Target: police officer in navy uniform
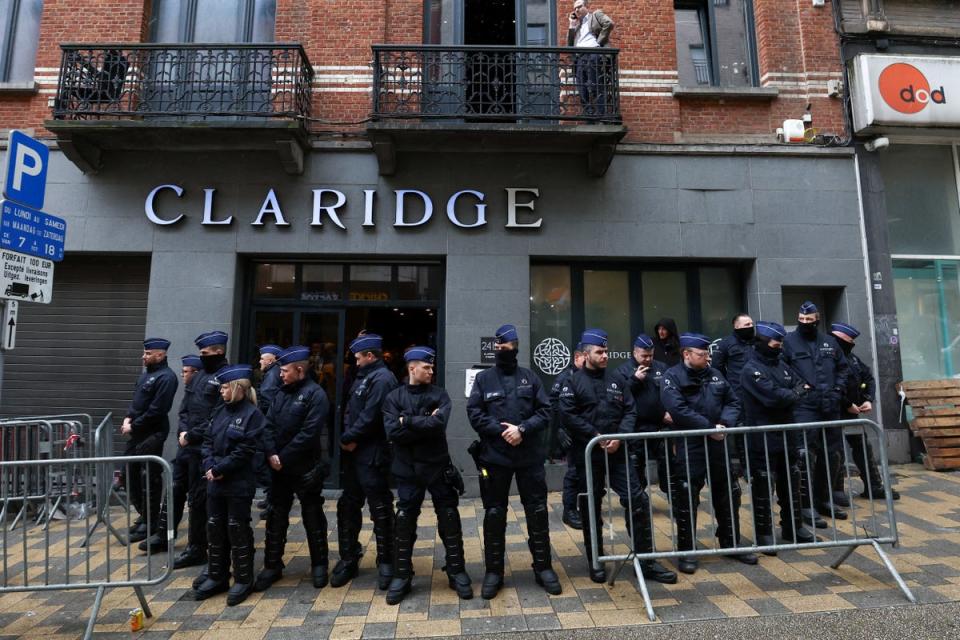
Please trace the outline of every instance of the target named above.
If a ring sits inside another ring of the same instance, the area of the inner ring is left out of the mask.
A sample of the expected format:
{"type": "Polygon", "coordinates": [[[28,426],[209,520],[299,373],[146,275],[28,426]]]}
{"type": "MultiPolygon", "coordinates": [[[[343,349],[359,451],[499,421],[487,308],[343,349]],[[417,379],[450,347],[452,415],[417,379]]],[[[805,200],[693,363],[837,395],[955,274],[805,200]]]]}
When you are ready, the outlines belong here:
{"type": "MultiPolygon", "coordinates": [[[[811,388],[794,409],[795,420],[800,423],[838,420],[841,416],[840,407],[849,374],[849,366],[836,338],[825,334],[818,329],[819,311],[814,303],[807,301],[799,308],[797,330],[788,333],[783,343],[783,357],[811,388]]],[[[811,474],[805,469],[801,476],[802,513],[805,521],[822,529],[828,525],[818,514],[845,520],[848,515],[831,498],[827,475],[834,477],[843,460],[842,432],[837,429],[812,429],[807,431],[804,440],[805,450],[811,474]],[[811,475],[813,486],[808,486],[811,475]]]]}
{"type": "MultiPolygon", "coordinates": [[[[283,350],[280,346],[273,344],[266,344],[259,347],[261,377],[259,387],[257,391],[259,409],[266,415],[282,384],[280,373],[280,365],[276,362],[283,350]]],[[[269,492],[271,477],[271,471],[266,459],[265,453],[261,448],[255,456],[254,462],[258,485],[269,492]]],[[[265,509],[269,503],[265,500],[258,504],[258,508],[265,509]]],[[[266,514],[262,514],[264,520],[266,514]]]]}
{"type": "Polygon", "coordinates": [[[321,447],[327,436],[326,427],[329,405],[325,391],[310,377],[309,346],[294,346],[282,352],[277,362],[283,384],[273,400],[266,416],[267,425],[262,444],[272,474],[265,527],[264,569],[257,576],[254,589],[261,592],[281,578],[284,567],[283,557],[294,495],[300,500],[302,521],[305,529],[310,556],[312,581],[315,588],[322,588],[328,581],[327,521],[323,510],[324,500],[322,492],[328,466],[321,447]]]}
{"type": "Polygon", "coordinates": [[[473,595],[470,577],[466,572],[461,523],[458,510],[459,496],[463,491],[463,482],[458,470],[452,464],[447,446],[446,429],[451,414],[451,400],[446,391],[432,383],[436,352],[429,347],[415,346],[403,353],[407,366],[407,383],[390,392],[383,403],[384,427],[393,446],[392,472],[395,479],[398,497],[395,528],[394,575],[386,595],[387,604],[398,604],[410,590],[413,574],[412,555],[417,529],[417,521],[426,491],[430,492],[437,518],[437,529],[444,547],[448,585],[463,599],[471,599],[473,595]]]}
{"type": "Polygon", "coordinates": [[[480,450],[476,457],[480,474],[480,489],[484,510],[484,537],[485,573],[480,595],[485,599],[493,599],[503,586],[506,523],[509,490],[514,476],[525,512],[528,535],[528,546],[532,556],[535,581],[550,594],[559,594],[562,590],[558,577],[552,568],[547,503],[547,489],[544,465],[546,454],[545,436],[550,418],[549,398],[538,377],[529,369],[517,365],[519,338],[515,325],[508,324],[496,329],[495,367],[480,372],[475,379],[467,404],[467,413],[471,425],[480,437],[480,450]]]}
{"type": "Polygon", "coordinates": [[[338,537],[340,559],[334,569],[330,582],[333,587],[343,586],[357,575],[362,549],[359,543],[364,499],[369,503],[377,549],[378,585],[380,590],[387,590],[393,578],[393,563],[394,527],[393,496],[389,486],[390,456],[384,428],[382,406],[386,396],[398,386],[396,378],[383,362],[382,339],[378,334],[366,333],[357,337],[349,347],[355,358],[357,367],[346,405],[343,431],[340,438],[343,490],[337,505],[338,537]]]}
{"type": "MultiPolygon", "coordinates": [[[[695,437],[674,440],[675,452],[671,460],[671,504],[677,527],[677,550],[694,550],[699,496],[709,472],[712,505],[717,524],[717,536],[721,547],[736,547],[740,540],[739,510],[741,502],[740,487],[728,464],[732,449],[724,440],[723,428],[735,426],[740,418],[741,404],[729,383],[709,363],[710,338],[701,334],[683,333],[679,341],[683,361],[666,371],[661,386],[661,397],[664,407],[671,414],[674,431],[712,429],[717,432],[707,438],[695,437]]],[[[698,567],[698,560],[691,555],[678,558],[679,571],[692,575],[698,567]]],[[[747,564],[755,564],[759,561],[754,553],[741,553],[728,556],[747,564]]]]}
{"type": "Polygon", "coordinates": [[[751,354],[756,334],[753,320],[747,313],[739,313],[733,319],[733,333],[723,338],[718,344],[712,355],[711,364],[714,368],[720,371],[739,397],[740,386],[741,372],[751,354]]]}
{"type": "Polygon", "coordinates": [[[578,488],[579,484],[574,457],[571,452],[572,439],[562,423],[562,417],[559,406],[559,397],[561,389],[568,384],[574,373],[583,366],[584,356],[582,344],[578,343],[574,349],[570,365],[556,377],[549,394],[551,409],[551,428],[556,434],[559,449],[567,455],[567,469],[563,478],[562,499],[563,507],[562,522],[570,527],[578,530],[582,528],[582,523],[579,512],[578,499],[578,488]]]}
{"type": "MultiPolygon", "coordinates": [[[[843,409],[842,419],[853,419],[863,417],[872,412],[874,400],[876,396],[876,381],[870,369],[853,351],[856,339],[861,334],[854,326],[844,323],[834,323],[831,327],[831,333],[837,340],[847,359],[850,372],[841,405],[843,409]]],[[[848,433],[845,438],[850,447],[852,457],[865,487],[859,497],[870,499],[872,496],[882,500],[885,495],[885,482],[875,457],[870,440],[861,433],[848,433]]],[[[842,499],[849,504],[847,494],[842,490],[844,477],[842,470],[834,479],[834,501],[843,506],[842,499]]],[[[896,490],[891,489],[892,499],[897,500],[901,497],[896,490]]]]}
{"type": "Polygon", "coordinates": [[[204,477],[207,482],[208,542],[208,564],[201,576],[202,582],[194,587],[194,599],[203,600],[227,590],[227,606],[234,606],[243,602],[253,590],[254,539],[250,523],[252,498],[256,489],[252,460],[265,425],[265,419],[257,407],[256,394],[252,386],[252,368],[248,365],[227,365],[216,374],[223,402],[215,413],[204,436],[202,448],[204,477]],[[232,555],[233,585],[229,584],[231,564],[228,552],[232,555]]]}
{"type": "MultiPolygon", "coordinates": [[[[803,527],[801,515],[800,482],[800,439],[796,431],[749,434],[747,439],[756,539],[757,545],[766,546],[774,544],[771,488],[775,490],[780,509],[781,538],[790,543],[809,543],[815,540],[814,535],[803,527]]],[[[782,342],[787,334],[784,327],[778,323],[761,321],[756,324],[756,338],[754,347],[741,371],[741,395],[744,405],[744,423],[749,426],[778,425],[794,423],[793,410],[798,401],[809,391],[809,387],[782,359],[782,342]]],[[[765,554],[776,555],[776,551],[765,554]]]]}
{"type": "MultiPolygon", "coordinates": [[[[169,432],[169,416],[178,384],[177,377],[167,364],[167,351],[171,341],[161,338],[149,338],[143,341],[143,352],[141,358],[144,368],[136,384],[134,394],[121,427],[121,434],[126,435],[130,438],[124,452],[125,456],[162,455],[164,443],[169,432]]],[[[126,465],[130,492],[130,501],[140,515],[128,532],[128,539],[130,543],[144,540],[154,533],[159,525],[162,485],[162,468],[155,464],[149,464],[149,470],[144,463],[131,463],[126,465]]]]}
{"type": "MultiPolygon", "coordinates": [[[[577,468],[579,503],[585,549],[591,579],[598,583],[606,582],[606,572],[601,564],[599,570],[593,569],[589,504],[587,497],[586,445],[593,437],[603,434],[628,434],[634,432],[636,421],[635,407],[629,380],[618,371],[607,372],[607,333],[601,329],[586,329],[580,339],[585,353],[584,365],[560,391],[560,407],[565,425],[573,441],[572,450],[577,468]]],[[[592,515],[599,536],[603,530],[601,501],[605,493],[605,472],[609,466],[610,485],[620,498],[627,526],[632,535],[634,550],[639,554],[653,551],[648,497],[636,474],[634,463],[628,463],[625,457],[625,448],[620,440],[608,440],[592,450],[592,471],[596,510],[592,515]]],[[[668,584],[676,583],[677,575],[653,560],[642,560],[641,566],[644,577],[668,584]]],[[[598,543],[599,554],[603,556],[602,535],[598,543]]]]}

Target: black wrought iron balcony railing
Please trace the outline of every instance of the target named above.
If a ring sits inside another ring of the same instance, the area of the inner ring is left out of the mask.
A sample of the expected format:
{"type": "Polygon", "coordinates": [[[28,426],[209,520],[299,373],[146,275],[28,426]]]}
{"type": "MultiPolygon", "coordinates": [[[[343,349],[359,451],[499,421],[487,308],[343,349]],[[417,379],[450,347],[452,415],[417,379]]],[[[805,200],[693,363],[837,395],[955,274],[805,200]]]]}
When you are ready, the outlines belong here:
{"type": "Polygon", "coordinates": [[[245,119],[298,119],[303,123],[310,115],[313,71],[305,52],[300,44],[64,44],[57,92],[52,115],[57,120],[134,119],[240,120],[245,119]]]}
{"type": "Polygon", "coordinates": [[[621,120],[619,95],[618,50],[606,48],[589,49],[566,47],[455,46],[435,45],[412,46],[374,45],[373,116],[378,119],[453,119],[469,121],[565,121],[620,124],[621,120]]]}

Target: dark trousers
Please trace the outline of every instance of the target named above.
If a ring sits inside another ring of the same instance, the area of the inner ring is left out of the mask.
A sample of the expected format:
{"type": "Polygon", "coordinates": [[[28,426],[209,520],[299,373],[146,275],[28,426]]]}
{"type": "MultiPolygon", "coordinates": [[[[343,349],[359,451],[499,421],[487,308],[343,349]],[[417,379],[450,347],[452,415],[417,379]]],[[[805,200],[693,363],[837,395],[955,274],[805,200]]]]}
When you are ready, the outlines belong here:
{"type": "MultiPolygon", "coordinates": [[[[811,509],[817,504],[825,504],[833,501],[830,492],[843,489],[832,485],[844,459],[843,436],[841,429],[821,429],[806,429],[802,435],[800,445],[806,452],[807,456],[801,467],[801,486],[802,508],[811,509]]],[[[794,419],[798,423],[836,420],[837,416],[829,415],[809,408],[799,407],[794,410],[794,419]]]]}
{"type": "Polygon", "coordinates": [[[439,473],[431,481],[425,484],[417,479],[397,478],[397,509],[405,511],[415,518],[420,514],[425,495],[429,492],[435,510],[459,506],[459,494],[443,478],[443,474],[439,473]]]}
{"type": "Polygon", "coordinates": [[[376,465],[358,460],[353,453],[343,451],[341,458],[342,470],[342,494],[337,503],[337,512],[340,552],[341,559],[353,561],[360,557],[359,535],[362,523],[362,511],[365,500],[369,504],[378,550],[377,564],[389,564],[392,553],[393,495],[389,486],[389,468],[385,465],[376,465]]]}
{"type": "Polygon", "coordinates": [[[230,556],[232,556],[233,573],[236,584],[251,584],[253,580],[253,534],[251,526],[251,507],[252,495],[226,496],[208,492],[207,499],[208,518],[207,522],[208,554],[207,577],[216,582],[224,582],[229,579],[230,556]]]}
{"type": "Polygon", "coordinates": [[[677,524],[677,550],[693,549],[696,535],[697,514],[700,500],[700,493],[709,476],[711,501],[717,524],[716,535],[722,548],[736,546],[740,540],[739,510],[741,502],[741,491],[739,483],[730,471],[728,463],[728,450],[723,441],[709,440],[704,448],[701,438],[691,438],[695,445],[680,445],[671,462],[671,498],[674,518],[677,524]]]}
{"type": "Polygon", "coordinates": [[[205,470],[202,469],[202,455],[199,450],[184,448],[180,448],[173,463],[173,513],[168,515],[172,520],[175,533],[182,519],[185,503],[190,505],[190,518],[198,517],[201,523],[206,523],[206,503],[207,481],[204,477],[205,470]]]}
{"type": "MultiPolygon", "coordinates": [[[[598,533],[602,532],[602,500],[606,494],[606,480],[609,476],[609,487],[617,494],[624,511],[624,518],[632,539],[635,552],[644,553],[652,551],[652,532],[650,519],[649,500],[642,483],[636,473],[636,461],[633,455],[625,457],[622,442],[621,449],[605,461],[603,455],[593,455],[591,469],[595,512],[590,514],[588,500],[582,499],[580,503],[585,545],[589,557],[591,550],[589,526],[592,516],[598,533]]],[[[578,468],[579,486],[580,493],[587,493],[587,471],[585,463],[578,468]]]]}
{"type": "Polygon", "coordinates": [[[576,55],[576,75],[580,99],[583,109],[583,115],[602,116],[606,114],[606,102],[607,98],[605,84],[606,77],[602,55],[585,53],[576,55]]]}
{"type": "Polygon", "coordinates": [[[481,498],[485,510],[484,521],[484,548],[486,572],[502,576],[504,572],[506,518],[511,482],[515,478],[527,521],[528,544],[533,560],[534,571],[543,571],[551,568],[551,562],[547,505],[547,488],[543,463],[517,469],[493,465],[486,465],[480,479],[481,498]]]}
{"type": "MultiPolygon", "coordinates": [[[[130,493],[129,500],[145,522],[149,518],[151,528],[155,529],[158,525],[160,508],[162,501],[162,467],[155,463],[128,463],[126,467],[130,493]]],[[[158,433],[142,441],[132,441],[128,443],[124,452],[124,456],[152,455],[162,456],[164,440],[158,433]]]]}
{"type": "Polygon", "coordinates": [[[567,460],[567,469],[563,479],[562,500],[563,506],[565,511],[576,511],[578,508],[578,496],[579,478],[575,461],[574,456],[568,453],[567,460]]]}
{"type": "Polygon", "coordinates": [[[755,528],[757,535],[769,536],[773,534],[773,519],[772,502],[774,491],[780,508],[780,524],[783,530],[793,533],[794,527],[800,525],[800,463],[798,454],[789,455],[782,449],[762,449],[754,447],[749,451],[749,460],[755,528]]]}

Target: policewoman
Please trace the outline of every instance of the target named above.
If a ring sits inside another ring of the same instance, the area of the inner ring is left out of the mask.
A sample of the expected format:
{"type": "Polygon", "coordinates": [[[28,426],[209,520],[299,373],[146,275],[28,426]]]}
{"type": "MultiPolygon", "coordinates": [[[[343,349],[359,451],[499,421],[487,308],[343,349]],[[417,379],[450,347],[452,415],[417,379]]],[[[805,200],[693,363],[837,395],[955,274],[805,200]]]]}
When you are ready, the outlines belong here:
{"type": "Polygon", "coordinates": [[[265,418],[258,408],[256,394],[252,387],[252,367],[245,365],[227,365],[216,374],[223,405],[216,410],[205,435],[202,449],[204,474],[207,482],[207,506],[208,562],[203,582],[195,587],[194,596],[199,601],[227,590],[227,606],[241,604],[254,590],[254,545],[251,524],[251,503],[256,486],[252,461],[265,425],[265,418]],[[229,585],[231,564],[228,551],[232,554],[234,585],[229,585]]]}
{"type": "Polygon", "coordinates": [[[503,586],[506,520],[511,482],[515,478],[525,514],[535,582],[551,594],[560,594],[562,588],[557,575],[552,568],[547,505],[547,489],[544,465],[546,454],[545,436],[550,418],[549,399],[539,378],[529,369],[518,366],[517,355],[519,341],[516,326],[507,324],[497,329],[495,347],[496,366],[477,375],[467,403],[467,413],[471,425],[480,437],[479,451],[472,445],[480,476],[480,491],[485,512],[483,528],[484,532],[485,575],[481,590],[483,599],[493,599],[503,586]]]}
{"type": "Polygon", "coordinates": [[[383,404],[384,426],[393,447],[392,473],[396,484],[398,499],[395,529],[394,576],[386,595],[387,604],[398,604],[410,590],[413,573],[412,562],[413,545],[416,539],[417,521],[425,495],[429,490],[437,518],[437,529],[444,547],[448,585],[463,599],[473,598],[470,576],[466,574],[461,523],[458,510],[459,496],[463,491],[462,478],[450,459],[445,431],[451,414],[451,399],[446,391],[432,383],[436,353],[430,347],[418,346],[408,349],[404,354],[409,382],[389,393],[383,404]]]}

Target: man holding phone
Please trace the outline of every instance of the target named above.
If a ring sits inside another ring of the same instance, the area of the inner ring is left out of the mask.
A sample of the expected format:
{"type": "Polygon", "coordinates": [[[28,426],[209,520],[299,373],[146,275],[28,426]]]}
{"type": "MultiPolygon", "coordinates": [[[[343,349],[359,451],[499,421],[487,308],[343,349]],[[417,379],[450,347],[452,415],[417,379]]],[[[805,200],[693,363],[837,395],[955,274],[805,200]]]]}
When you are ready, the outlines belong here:
{"type": "MultiPolygon", "coordinates": [[[[569,19],[567,45],[582,48],[597,48],[606,46],[614,26],[614,22],[599,9],[591,11],[589,7],[589,0],[575,0],[569,19]]],[[[608,78],[600,54],[576,54],[575,69],[579,92],[584,115],[604,116],[606,112],[606,103],[607,93],[605,87],[608,78]]]]}

